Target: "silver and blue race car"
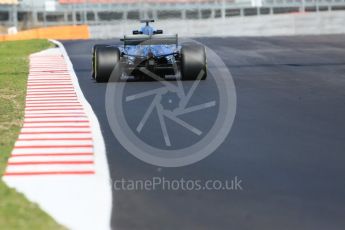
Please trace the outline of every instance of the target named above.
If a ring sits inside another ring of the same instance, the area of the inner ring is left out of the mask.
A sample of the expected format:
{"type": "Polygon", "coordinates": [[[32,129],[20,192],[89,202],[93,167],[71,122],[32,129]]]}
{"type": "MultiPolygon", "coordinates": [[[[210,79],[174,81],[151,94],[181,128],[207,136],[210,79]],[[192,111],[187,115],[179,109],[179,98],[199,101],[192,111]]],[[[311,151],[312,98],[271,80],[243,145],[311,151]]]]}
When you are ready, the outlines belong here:
{"type": "Polygon", "coordinates": [[[134,30],[131,35],[126,35],[121,40],[124,44],[120,46],[98,44],[93,47],[92,64],[92,77],[98,82],[118,81],[122,79],[127,79],[131,77],[137,80],[152,80],[171,79],[192,80],[205,80],[207,76],[207,64],[205,47],[197,44],[178,45],[178,34],[163,34],[163,30],[157,30],[150,25],[155,20],[142,20],[141,22],[146,24],[139,30],[134,30]]]}

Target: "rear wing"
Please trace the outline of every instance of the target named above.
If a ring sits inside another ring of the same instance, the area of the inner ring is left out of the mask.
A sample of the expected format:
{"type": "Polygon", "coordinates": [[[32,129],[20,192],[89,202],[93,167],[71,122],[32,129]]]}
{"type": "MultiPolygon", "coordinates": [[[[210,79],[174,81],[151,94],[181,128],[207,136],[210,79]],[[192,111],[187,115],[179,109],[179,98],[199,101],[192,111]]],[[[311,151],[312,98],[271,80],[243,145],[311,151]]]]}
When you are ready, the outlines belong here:
{"type": "Polygon", "coordinates": [[[146,35],[141,34],[139,35],[125,35],[123,39],[120,40],[124,42],[124,46],[128,46],[130,45],[134,46],[139,45],[178,45],[178,36],[177,34],[169,35],[164,34],[146,35]]]}

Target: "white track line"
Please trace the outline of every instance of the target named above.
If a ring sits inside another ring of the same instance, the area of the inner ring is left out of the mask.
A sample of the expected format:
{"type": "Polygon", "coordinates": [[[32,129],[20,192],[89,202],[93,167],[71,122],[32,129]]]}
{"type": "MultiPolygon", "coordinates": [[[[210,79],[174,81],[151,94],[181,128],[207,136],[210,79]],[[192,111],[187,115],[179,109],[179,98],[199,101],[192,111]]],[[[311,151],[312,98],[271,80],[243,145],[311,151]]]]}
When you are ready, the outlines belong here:
{"type": "Polygon", "coordinates": [[[71,155],[73,156],[35,156],[17,157],[13,157],[9,158],[9,163],[21,163],[40,162],[48,162],[46,161],[53,162],[66,162],[85,161],[83,162],[93,161],[94,159],[94,157],[89,155],[85,155],[75,156],[71,155]]]}
{"type": "Polygon", "coordinates": [[[62,145],[66,146],[71,145],[92,145],[93,143],[93,141],[91,140],[87,141],[83,141],[79,140],[78,141],[70,140],[60,140],[62,141],[56,140],[52,140],[54,141],[48,140],[44,141],[40,140],[34,141],[25,141],[23,140],[19,141],[18,139],[15,146],[36,146],[40,145],[41,146],[57,146],[62,145]]]}
{"type": "Polygon", "coordinates": [[[37,149],[33,148],[19,149],[17,148],[13,150],[13,154],[44,154],[61,153],[67,153],[65,154],[72,153],[83,153],[87,152],[88,153],[93,152],[93,148],[86,147],[84,148],[78,147],[80,148],[45,148],[37,149]]]}
{"type": "Polygon", "coordinates": [[[19,135],[19,139],[35,139],[35,138],[40,140],[43,139],[59,139],[57,138],[64,139],[69,138],[73,139],[78,138],[92,138],[92,134],[91,133],[79,134],[67,134],[63,133],[65,134],[53,134],[49,135],[45,134],[21,134],[19,135]]]}
{"type": "Polygon", "coordinates": [[[46,172],[74,172],[74,171],[78,172],[87,171],[87,172],[94,171],[94,167],[93,163],[91,164],[81,164],[77,163],[79,164],[45,164],[41,165],[37,164],[21,165],[13,165],[9,164],[7,169],[7,173],[18,173],[18,172],[22,173],[31,172],[29,173],[46,172]]]}

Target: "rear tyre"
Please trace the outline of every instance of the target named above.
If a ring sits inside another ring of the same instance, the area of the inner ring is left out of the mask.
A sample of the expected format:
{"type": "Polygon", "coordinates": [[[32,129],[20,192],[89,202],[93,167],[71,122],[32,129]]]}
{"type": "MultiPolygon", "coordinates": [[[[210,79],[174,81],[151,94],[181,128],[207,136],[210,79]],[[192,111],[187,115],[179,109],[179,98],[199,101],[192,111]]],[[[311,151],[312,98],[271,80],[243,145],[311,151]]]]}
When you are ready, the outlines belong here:
{"type": "Polygon", "coordinates": [[[197,80],[198,78],[201,80],[205,80],[207,76],[207,64],[205,47],[204,47],[200,45],[186,45],[181,48],[181,74],[182,80],[197,80]]]}
{"type": "Polygon", "coordinates": [[[93,46],[92,51],[92,78],[95,79],[95,54],[96,50],[100,47],[105,47],[109,45],[99,44],[97,44],[93,46]]]}
{"type": "Polygon", "coordinates": [[[122,74],[122,70],[120,64],[120,50],[116,47],[98,47],[95,52],[95,78],[97,82],[107,82],[111,79],[112,81],[116,81],[120,79],[122,74]]]}

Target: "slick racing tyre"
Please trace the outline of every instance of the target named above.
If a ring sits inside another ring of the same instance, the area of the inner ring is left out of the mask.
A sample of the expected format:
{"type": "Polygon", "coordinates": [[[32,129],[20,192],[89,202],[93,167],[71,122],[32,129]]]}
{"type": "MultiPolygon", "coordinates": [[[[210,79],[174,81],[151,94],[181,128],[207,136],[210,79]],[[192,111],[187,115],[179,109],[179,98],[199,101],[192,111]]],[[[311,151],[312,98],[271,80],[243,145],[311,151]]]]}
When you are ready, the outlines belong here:
{"type": "Polygon", "coordinates": [[[207,76],[207,69],[206,52],[204,47],[200,45],[186,45],[181,48],[181,74],[182,80],[197,80],[199,75],[200,79],[201,80],[205,80],[207,76]]]}
{"type": "Polygon", "coordinates": [[[108,47],[98,47],[95,51],[95,61],[94,59],[95,67],[95,78],[97,82],[108,82],[111,76],[113,81],[119,80],[121,78],[122,72],[120,64],[120,50],[116,47],[106,46],[108,47]]]}
{"type": "Polygon", "coordinates": [[[93,46],[92,51],[92,78],[95,79],[95,54],[96,50],[100,47],[105,47],[109,45],[99,44],[97,44],[93,46]]]}

